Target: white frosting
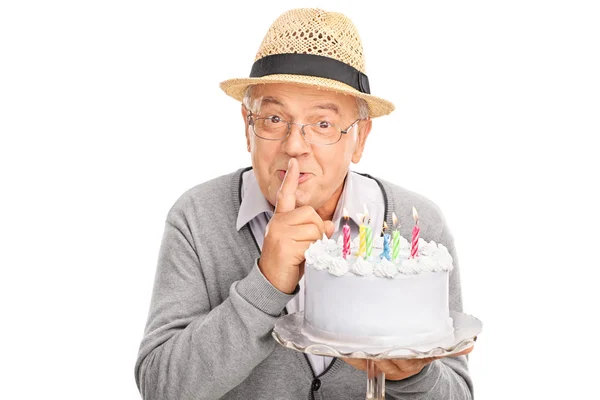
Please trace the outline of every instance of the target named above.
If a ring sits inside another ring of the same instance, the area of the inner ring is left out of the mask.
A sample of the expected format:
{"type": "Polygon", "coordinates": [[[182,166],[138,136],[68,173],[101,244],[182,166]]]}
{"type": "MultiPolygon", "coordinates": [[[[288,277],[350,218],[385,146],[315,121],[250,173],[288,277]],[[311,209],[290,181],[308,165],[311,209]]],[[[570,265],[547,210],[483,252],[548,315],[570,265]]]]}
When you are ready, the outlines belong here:
{"type": "Polygon", "coordinates": [[[329,273],[334,275],[339,276],[345,275],[349,271],[350,267],[347,261],[343,257],[339,256],[340,257],[332,257],[327,261],[329,262],[328,269],[329,273]]]}
{"type": "Polygon", "coordinates": [[[325,250],[331,254],[331,253],[335,253],[339,252],[341,257],[341,252],[342,248],[333,240],[332,239],[328,239],[324,236],[325,237],[321,240],[324,242],[325,250]]]}
{"type": "Polygon", "coordinates": [[[320,270],[326,268],[323,264],[317,262],[317,256],[320,254],[324,254],[325,250],[325,246],[321,241],[317,241],[312,244],[308,248],[305,253],[306,264],[310,264],[315,268],[320,270]]]}
{"type": "Polygon", "coordinates": [[[364,258],[361,257],[356,259],[352,266],[351,270],[354,274],[362,276],[373,274],[374,270],[373,263],[364,259],[364,258]]]}
{"type": "Polygon", "coordinates": [[[433,272],[437,271],[442,270],[441,265],[438,260],[436,260],[431,257],[419,257],[418,260],[418,264],[425,270],[433,272]]]}
{"type": "Polygon", "coordinates": [[[394,278],[399,272],[396,264],[393,263],[384,258],[380,263],[376,264],[374,271],[374,275],[381,277],[394,278]]]}
{"type": "MultiPolygon", "coordinates": [[[[429,343],[452,335],[453,325],[449,313],[449,291],[448,286],[449,272],[424,272],[417,274],[407,275],[398,273],[394,278],[382,278],[375,275],[361,276],[351,273],[340,276],[336,276],[324,270],[320,271],[308,267],[305,272],[305,306],[303,331],[318,337],[325,337],[338,343],[374,344],[388,346],[408,346],[429,343]]],[[[381,263],[380,269],[386,272],[395,263],[381,263]]]]}
{"type": "Polygon", "coordinates": [[[418,264],[417,258],[410,258],[406,259],[401,262],[401,266],[399,268],[399,272],[403,273],[404,274],[416,274],[420,272],[421,270],[419,265],[418,264]]]}
{"type": "Polygon", "coordinates": [[[312,265],[315,269],[320,270],[329,269],[329,268],[332,263],[333,257],[327,253],[320,253],[315,256],[315,261],[313,266],[312,262],[310,265],[312,265]]]}
{"type": "Polygon", "coordinates": [[[347,273],[352,273],[359,276],[370,276],[374,275],[378,277],[393,278],[399,275],[405,275],[418,274],[424,272],[451,271],[453,267],[452,257],[445,246],[432,240],[429,242],[419,237],[419,245],[418,256],[410,259],[410,242],[400,235],[400,258],[392,262],[384,258],[379,258],[382,251],[383,237],[375,237],[372,256],[367,260],[356,256],[359,246],[360,237],[356,236],[352,241],[350,248],[351,252],[347,259],[342,258],[343,235],[340,235],[337,241],[328,238],[324,235],[322,239],[317,241],[310,246],[305,253],[306,265],[317,270],[326,270],[333,275],[341,276],[347,273]]]}
{"type": "Polygon", "coordinates": [[[418,243],[419,249],[419,255],[422,256],[429,256],[433,254],[434,248],[437,249],[437,244],[433,240],[429,243],[427,243],[424,239],[420,238],[419,239],[418,243]]]}

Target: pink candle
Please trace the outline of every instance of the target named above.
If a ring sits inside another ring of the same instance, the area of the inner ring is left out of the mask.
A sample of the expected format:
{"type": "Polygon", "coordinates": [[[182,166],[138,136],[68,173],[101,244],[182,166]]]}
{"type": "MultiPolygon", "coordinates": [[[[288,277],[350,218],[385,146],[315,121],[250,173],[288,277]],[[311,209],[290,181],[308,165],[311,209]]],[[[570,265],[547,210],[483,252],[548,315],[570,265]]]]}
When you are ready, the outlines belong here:
{"type": "Polygon", "coordinates": [[[348,212],[346,208],[344,208],[344,216],[346,223],[343,227],[343,249],[342,254],[345,260],[350,253],[350,228],[348,224],[348,212]]]}
{"type": "Polygon", "coordinates": [[[418,225],[418,215],[416,210],[414,206],[413,207],[413,217],[415,221],[415,224],[412,231],[411,256],[411,258],[414,258],[418,256],[418,244],[420,232],[420,229],[418,225]]]}

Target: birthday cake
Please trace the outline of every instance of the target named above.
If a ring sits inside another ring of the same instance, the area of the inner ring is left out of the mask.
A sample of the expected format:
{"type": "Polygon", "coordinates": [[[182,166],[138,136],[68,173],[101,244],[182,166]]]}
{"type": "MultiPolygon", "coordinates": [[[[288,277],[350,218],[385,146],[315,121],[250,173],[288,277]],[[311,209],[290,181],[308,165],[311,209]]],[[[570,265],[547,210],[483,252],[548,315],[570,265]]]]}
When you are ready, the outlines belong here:
{"type": "Polygon", "coordinates": [[[338,242],[324,237],[310,245],[305,254],[305,299],[303,333],[315,339],[351,345],[368,345],[400,347],[437,342],[453,336],[453,321],[449,314],[449,274],[453,267],[452,258],[445,246],[432,240],[428,242],[420,238],[410,243],[398,234],[395,240],[394,257],[390,256],[389,237],[386,244],[381,237],[375,238],[367,254],[361,254],[364,245],[357,236],[352,242],[340,235],[338,242]]]}

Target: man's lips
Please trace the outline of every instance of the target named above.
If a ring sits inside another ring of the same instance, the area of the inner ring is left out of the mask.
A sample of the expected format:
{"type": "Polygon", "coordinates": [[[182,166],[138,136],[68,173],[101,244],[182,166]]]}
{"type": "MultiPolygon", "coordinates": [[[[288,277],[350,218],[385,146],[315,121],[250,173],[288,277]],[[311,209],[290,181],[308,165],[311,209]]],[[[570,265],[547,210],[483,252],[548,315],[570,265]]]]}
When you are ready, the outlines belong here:
{"type": "MultiPolygon", "coordinates": [[[[304,182],[309,179],[312,175],[311,173],[303,172],[301,172],[298,179],[298,184],[300,184],[304,182]]],[[[279,179],[283,181],[284,178],[286,173],[286,170],[278,170],[277,172],[279,179]]]]}

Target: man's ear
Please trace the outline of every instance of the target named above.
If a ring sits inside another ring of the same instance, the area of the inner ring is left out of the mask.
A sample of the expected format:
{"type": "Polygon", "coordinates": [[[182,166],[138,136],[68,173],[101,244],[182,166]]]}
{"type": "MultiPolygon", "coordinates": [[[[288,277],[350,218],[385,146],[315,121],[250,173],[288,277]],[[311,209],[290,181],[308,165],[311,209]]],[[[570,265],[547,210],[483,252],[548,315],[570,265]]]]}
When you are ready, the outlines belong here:
{"type": "Polygon", "coordinates": [[[246,135],[247,147],[247,151],[249,152],[251,151],[250,134],[247,117],[249,115],[248,111],[244,105],[242,103],[241,109],[243,118],[245,134],[246,135]]]}
{"type": "Polygon", "coordinates": [[[355,164],[359,162],[362,157],[363,152],[366,142],[367,138],[370,133],[372,126],[372,120],[370,117],[365,120],[359,122],[358,127],[358,136],[356,146],[352,155],[351,161],[355,164]]]}

